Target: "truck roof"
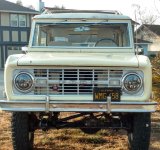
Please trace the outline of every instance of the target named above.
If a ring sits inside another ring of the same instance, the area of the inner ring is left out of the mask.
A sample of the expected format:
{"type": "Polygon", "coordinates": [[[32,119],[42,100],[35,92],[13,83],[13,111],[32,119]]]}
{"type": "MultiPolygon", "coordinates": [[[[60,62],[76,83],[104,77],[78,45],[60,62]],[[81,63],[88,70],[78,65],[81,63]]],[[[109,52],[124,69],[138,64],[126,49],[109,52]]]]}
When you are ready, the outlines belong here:
{"type": "Polygon", "coordinates": [[[37,15],[33,18],[36,19],[115,19],[126,20],[130,20],[132,19],[127,16],[123,15],[120,13],[116,11],[102,11],[94,10],[96,11],[82,10],[56,10],[52,11],[46,11],[42,14],[41,15],[37,15]]]}

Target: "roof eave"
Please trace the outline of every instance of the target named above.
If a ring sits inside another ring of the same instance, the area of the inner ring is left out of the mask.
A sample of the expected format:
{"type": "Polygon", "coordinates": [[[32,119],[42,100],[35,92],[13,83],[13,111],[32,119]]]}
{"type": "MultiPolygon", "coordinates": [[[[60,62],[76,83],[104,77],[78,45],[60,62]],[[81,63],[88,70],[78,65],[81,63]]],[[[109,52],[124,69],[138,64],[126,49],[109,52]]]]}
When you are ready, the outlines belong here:
{"type": "Polygon", "coordinates": [[[35,12],[23,11],[17,11],[5,10],[0,10],[0,12],[15,13],[28,14],[36,14],[34,15],[41,14],[39,12],[35,12]]]}

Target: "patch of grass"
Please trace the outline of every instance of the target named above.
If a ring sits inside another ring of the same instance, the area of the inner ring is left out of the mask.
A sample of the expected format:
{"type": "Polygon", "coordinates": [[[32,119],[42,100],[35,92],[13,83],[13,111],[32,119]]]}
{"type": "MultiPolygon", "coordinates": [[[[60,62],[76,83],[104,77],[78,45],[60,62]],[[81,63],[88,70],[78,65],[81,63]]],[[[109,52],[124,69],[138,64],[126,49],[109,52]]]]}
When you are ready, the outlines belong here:
{"type": "Polygon", "coordinates": [[[60,140],[65,141],[70,139],[72,137],[65,135],[67,136],[64,135],[59,136],[55,137],[55,140],[60,140]]]}

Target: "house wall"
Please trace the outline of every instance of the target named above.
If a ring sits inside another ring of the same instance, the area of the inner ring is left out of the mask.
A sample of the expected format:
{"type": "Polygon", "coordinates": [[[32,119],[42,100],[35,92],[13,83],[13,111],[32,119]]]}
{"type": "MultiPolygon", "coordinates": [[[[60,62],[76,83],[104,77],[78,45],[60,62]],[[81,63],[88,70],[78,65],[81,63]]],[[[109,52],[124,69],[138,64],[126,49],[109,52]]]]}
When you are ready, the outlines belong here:
{"type": "Polygon", "coordinates": [[[148,51],[159,51],[160,53],[160,36],[158,36],[154,33],[145,28],[144,28],[138,32],[136,36],[136,38],[152,42],[149,46],[148,49],[148,51]]]}
{"type": "Polygon", "coordinates": [[[153,43],[149,46],[149,50],[151,51],[155,51],[160,52],[160,37],[159,37],[155,39],[154,39],[153,43]]]}
{"type": "MultiPolygon", "coordinates": [[[[0,69],[2,66],[1,67],[2,64],[2,59],[0,59],[0,69]]],[[[0,58],[2,58],[1,51],[1,46],[0,49],[0,58]]]]}
{"type": "Polygon", "coordinates": [[[1,21],[1,26],[10,26],[10,17],[9,13],[1,13],[1,19],[0,17],[1,21]]]}
{"type": "Polygon", "coordinates": [[[18,50],[8,50],[8,56],[11,55],[16,54],[20,54],[22,52],[20,50],[16,51],[18,50]]]}
{"type": "Polygon", "coordinates": [[[18,42],[19,40],[18,31],[12,31],[12,42],[18,42]]]}
{"type": "Polygon", "coordinates": [[[27,36],[27,32],[25,31],[21,31],[21,40],[20,38],[21,42],[27,42],[28,40],[27,36]]]}
{"type": "MultiPolygon", "coordinates": [[[[5,60],[6,62],[7,57],[12,54],[16,54],[21,53],[21,47],[28,45],[29,38],[30,34],[31,20],[33,16],[34,15],[28,14],[23,14],[26,15],[26,25],[25,27],[21,27],[19,24],[19,19],[18,22],[18,26],[12,26],[11,23],[11,14],[13,13],[6,13],[0,12],[0,68],[4,68],[5,60]]],[[[22,14],[16,13],[18,14],[16,15],[24,15],[22,14]]],[[[15,12],[14,14],[16,14],[15,12]]]]}
{"type": "Polygon", "coordinates": [[[9,42],[10,40],[10,35],[8,34],[10,34],[8,30],[6,29],[3,30],[2,28],[2,33],[3,33],[2,37],[2,41],[5,42],[9,42]]]}

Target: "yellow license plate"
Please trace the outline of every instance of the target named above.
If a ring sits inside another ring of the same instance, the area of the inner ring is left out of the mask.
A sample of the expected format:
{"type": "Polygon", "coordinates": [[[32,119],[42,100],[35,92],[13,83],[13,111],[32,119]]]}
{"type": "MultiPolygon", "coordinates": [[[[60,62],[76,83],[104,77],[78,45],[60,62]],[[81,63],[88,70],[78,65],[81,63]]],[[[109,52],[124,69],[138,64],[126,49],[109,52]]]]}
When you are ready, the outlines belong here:
{"type": "Polygon", "coordinates": [[[121,88],[94,88],[93,91],[93,100],[96,101],[107,101],[107,97],[110,96],[111,97],[111,101],[120,101],[121,95],[121,88]]]}

